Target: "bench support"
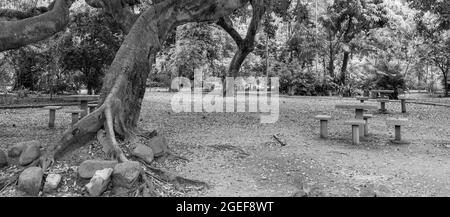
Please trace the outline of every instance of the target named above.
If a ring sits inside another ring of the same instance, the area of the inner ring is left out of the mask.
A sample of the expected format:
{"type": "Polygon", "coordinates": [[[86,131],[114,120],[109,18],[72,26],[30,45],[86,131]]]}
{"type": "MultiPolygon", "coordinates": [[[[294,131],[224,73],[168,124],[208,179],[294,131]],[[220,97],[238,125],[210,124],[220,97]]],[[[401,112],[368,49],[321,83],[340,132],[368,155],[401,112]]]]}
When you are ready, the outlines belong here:
{"type": "Polygon", "coordinates": [[[72,113],[72,128],[79,120],[79,113],[72,113]]]}
{"type": "Polygon", "coordinates": [[[358,125],[352,125],[352,139],[353,145],[359,145],[360,143],[360,136],[359,134],[360,130],[360,126],[358,125]]]}
{"type": "Polygon", "coordinates": [[[401,126],[395,126],[395,141],[401,142],[400,141],[402,140],[401,135],[401,126]]]}
{"type": "Polygon", "coordinates": [[[55,127],[56,111],[55,109],[50,109],[49,112],[49,123],[48,125],[50,129],[56,128],[55,127]]]}
{"type": "Polygon", "coordinates": [[[327,139],[328,137],[328,121],[326,120],[320,120],[320,137],[324,139],[327,139]]]}
{"type": "Polygon", "coordinates": [[[402,113],[406,113],[406,99],[401,99],[401,107],[402,113]]]}

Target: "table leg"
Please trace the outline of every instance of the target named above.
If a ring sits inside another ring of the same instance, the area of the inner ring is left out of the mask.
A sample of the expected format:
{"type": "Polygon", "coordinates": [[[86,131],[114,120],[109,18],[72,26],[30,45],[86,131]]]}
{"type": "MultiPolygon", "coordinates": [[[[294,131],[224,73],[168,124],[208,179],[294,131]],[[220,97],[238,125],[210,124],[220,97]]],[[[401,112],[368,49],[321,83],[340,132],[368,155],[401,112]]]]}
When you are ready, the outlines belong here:
{"type": "Polygon", "coordinates": [[[401,126],[395,126],[395,140],[397,141],[401,141],[402,137],[401,139],[401,126]]]}
{"type": "MultiPolygon", "coordinates": [[[[355,114],[356,114],[355,117],[357,119],[363,120],[364,110],[365,109],[356,109],[355,114]]],[[[364,137],[364,133],[365,129],[364,131],[365,126],[364,125],[360,125],[359,128],[359,135],[362,139],[364,137]]]]}
{"type": "Polygon", "coordinates": [[[81,119],[85,117],[86,115],[87,117],[88,111],[88,101],[81,101],[80,108],[80,109],[84,111],[81,113],[81,119]]]}
{"type": "Polygon", "coordinates": [[[401,99],[401,107],[402,113],[406,113],[406,100],[405,99],[401,99]]]}
{"type": "Polygon", "coordinates": [[[386,111],[385,102],[381,102],[381,111],[384,112],[386,111]]]}

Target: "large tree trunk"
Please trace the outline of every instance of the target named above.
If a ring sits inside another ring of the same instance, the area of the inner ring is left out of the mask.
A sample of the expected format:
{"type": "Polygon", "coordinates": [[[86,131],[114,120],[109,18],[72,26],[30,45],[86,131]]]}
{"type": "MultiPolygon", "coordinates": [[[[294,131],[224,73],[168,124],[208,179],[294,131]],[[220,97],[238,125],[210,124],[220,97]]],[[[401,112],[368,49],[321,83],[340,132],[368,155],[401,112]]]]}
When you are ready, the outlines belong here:
{"type": "Polygon", "coordinates": [[[189,22],[199,22],[216,20],[231,13],[235,10],[247,4],[248,0],[193,0],[189,1],[167,0],[153,6],[142,14],[136,21],[118,52],[105,78],[98,109],[84,118],[65,133],[60,141],[50,149],[46,156],[47,160],[59,159],[69,152],[83,146],[95,137],[101,129],[105,128],[107,142],[111,147],[111,154],[120,161],[127,161],[116,140],[116,136],[127,138],[135,133],[148,76],[150,71],[150,67],[167,36],[169,31],[182,24],[189,22]]]}
{"type": "MultiPolygon", "coordinates": [[[[235,30],[231,21],[228,17],[221,18],[217,23],[220,26],[232,37],[236,44],[238,48],[231,62],[229,67],[228,72],[224,77],[231,77],[235,78],[239,76],[239,72],[242,65],[245,60],[250,53],[253,52],[255,45],[255,38],[262,19],[266,11],[266,8],[264,4],[264,0],[251,0],[252,10],[252,19],[248,28],[246,37],[242,38],[239,33],[235,30]]],[[[225,96],[227,92],[233,92],[232,86],[225,84],[226,88],[223,88],[225,96]]]]}

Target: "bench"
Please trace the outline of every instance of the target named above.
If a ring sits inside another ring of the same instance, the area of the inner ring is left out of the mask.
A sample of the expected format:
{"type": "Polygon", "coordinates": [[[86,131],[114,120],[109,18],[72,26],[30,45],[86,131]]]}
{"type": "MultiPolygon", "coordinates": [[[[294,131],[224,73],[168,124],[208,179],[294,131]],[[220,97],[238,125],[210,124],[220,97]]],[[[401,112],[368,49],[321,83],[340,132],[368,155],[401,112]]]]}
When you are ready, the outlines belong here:
{"type": "Polygon", "coordinates": [[[48,110],[49,110],[49,122],[48,124],[49,128],[53,129],[55,127],[56,111],[57,110],[58,110],[62,109],[62,106],[48,106],[43,108],[43,109],[48,110]]]}
{"type": "Polygon", "coordinates": [[[328,138],[328,122],[331,118],[331,116],[325,115],[319,115],[314,118],[320,120],[320,137],[324,139],[328,138]]]}
{"type": "Polygon", "coordinates": [[[99,105],[95,104],[88,104],[89,109],[89,113],[93,113],[97,107],[99,105]]]}
{"type": "Polygon", "coordinates": [[[356,99],[360,101],[362,103],[363,103],[368,100],[370,99],[367,97],[356,97],[356,99]]]}
{"type": "Polygon", "coordinates": [[[368,124],[369,119],[373,118],[373,115],[371,114],[364,114],[363,117],[364,122],[365,120],[364,131],[364,136],[369,136],[369,122],[368,124]]]}
{"type": "Polygon", "coordinates": [[[362,137],[365,135],[360,135],[360,126],[364,126],[365,122],[364,120],[356,119],[353,120],[349,120],[344,123],[352,126],[352,139],[353,145],[359,145],[360,143],[360,137],[362,137]]]}
{"type": "Polygon", "coordinates": [[[82,110],[66,110],[68,111],[64,111],[66,112],[64,113],[71,114],[72,118],[72,128],[79,120],[79,118],[80,114],[81,114],[86,111],[82,110]]]}
{"type": "Polygon", "coordinates": [[[384,113],[388,113],[387,112],[386,106],[385,106],[388,101],[389,103],[389,99],[378,99],[377,102],[380,102],[381,107],[380,112],[384,113]]]}
{"type": "Polygon", "coordinates": [[[386,119],[387,126],[395,126],[395,140],[390,141],[394,143],[397,144],[408,144],[409,142],[402,140],[401,133],[401,127],[407,125],[408,119],[400,118],[390,118],[386,119]]]}

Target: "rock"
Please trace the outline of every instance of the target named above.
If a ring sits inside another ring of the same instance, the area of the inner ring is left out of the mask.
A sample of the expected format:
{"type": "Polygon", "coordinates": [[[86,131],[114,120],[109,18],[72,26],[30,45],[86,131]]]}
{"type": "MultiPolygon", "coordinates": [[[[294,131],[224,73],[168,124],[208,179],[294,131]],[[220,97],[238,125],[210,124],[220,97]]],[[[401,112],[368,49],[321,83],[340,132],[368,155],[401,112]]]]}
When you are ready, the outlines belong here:
{"type": "Polygon", "coordinates": [[[308,197],[308,195],[305,191],[301,190],[297,192],[292,196],[295,197],[308,197]]]}
{"type": "Polygon", "coordinates": [[[360,189],[360,191],[359,196],[362,197],[377,197],[377,195],[373,186],[374,185],[368,185],[370,186],[365,186],[360,189]]]}
{"type": "Polygon", "coordinates": [[[20,175],[18,181],[18,190],[30,196],[38,196],[41,187],[43,176],[43,172],[41,168],[39,167],[30,167],[23,171],[20,175]]]}
{"type": "Polygon", "coordinates": [[[111,168],[107,168],[105,169],[96,171],[94,175],[88,184],[85,186],[90,196],[94,197],[98,197],[99,196],[106,190],[111,179],[111,174],[113,173],[113,169],[111,168]]]}
{"type": "Polygon", "coordinates": [[[40,146],[36,144],[30,144],[29,146],[25,148],[25,149],[22,153],[19,158],[19,163],[21,166],[25,166],[31,163],[40,157],[41,153],[40,150],[40,146]]]}
{"type": "Polygon", "coordinates": [[[129,192],[130,190],[126,188],[122,187],[114,187],[111,192],[112,194],[113,195],[117,197],[129,197],[129,192]]]}
{"type": "Polygon", "coordinates": [[[154,159],[154,157],[153,150],[149,147],[142,144],[138,144],[136,148],[133,150],[132,155],[139,158],[143,160],[147,163],[151,163],[154,159]]]}
{"type": "Polygon", "coordinates": [[[116,165],[114,169],[113,176],[113,183],[115,187],[123,187],[128,189],[132,188],[138,179],[142,169],[140,163],[133,161],[130,161],[122,163],[116,165]]]}
{"type": "Polygon", "coordinates": [[[88,161],[84,161],[78,168],[78,173],[79,177],[86,179],[89,179],[93,177],[96,172],[96,171],[105,169],[109,168],[113,169],[118,163],[117,161],[111,161],[91,160],[86,160],[88,161]]]}
{"type": "Polygon", "coordinates": [[[2,150],[0,150],[0,168],[2,168],[8,166],[8,160],[6,155],[4,151],[2,150]]]}
{"type": "Polygon", "coordinates": [[[46,181],[44,185],[44,190],[42,190],[46,193],[50,193],[56,190],[58,187],[60,183],[62,178],[61,175],[57,174],[50,174],[46,177],[46,181]]]}
{"type": "Polygon", "coordinates": [[[18,143],[11,148],[10,149],[8,152],[8,156],[11,158],[15,158],[19,157],[26,148],[32,145],[35,145],[40,146],[40,142],[35,140],[31,141],[30,141],[18,143]]]}
{"type": "Polygon", "coordinates": [[[166,138],[161,136],[157,136],[153,138],[150,141],[148,146],[152,148],[153,152],[155,157],[160,157],[164,155],[166,153],[168,153],[168,146],[166,138]]]}

